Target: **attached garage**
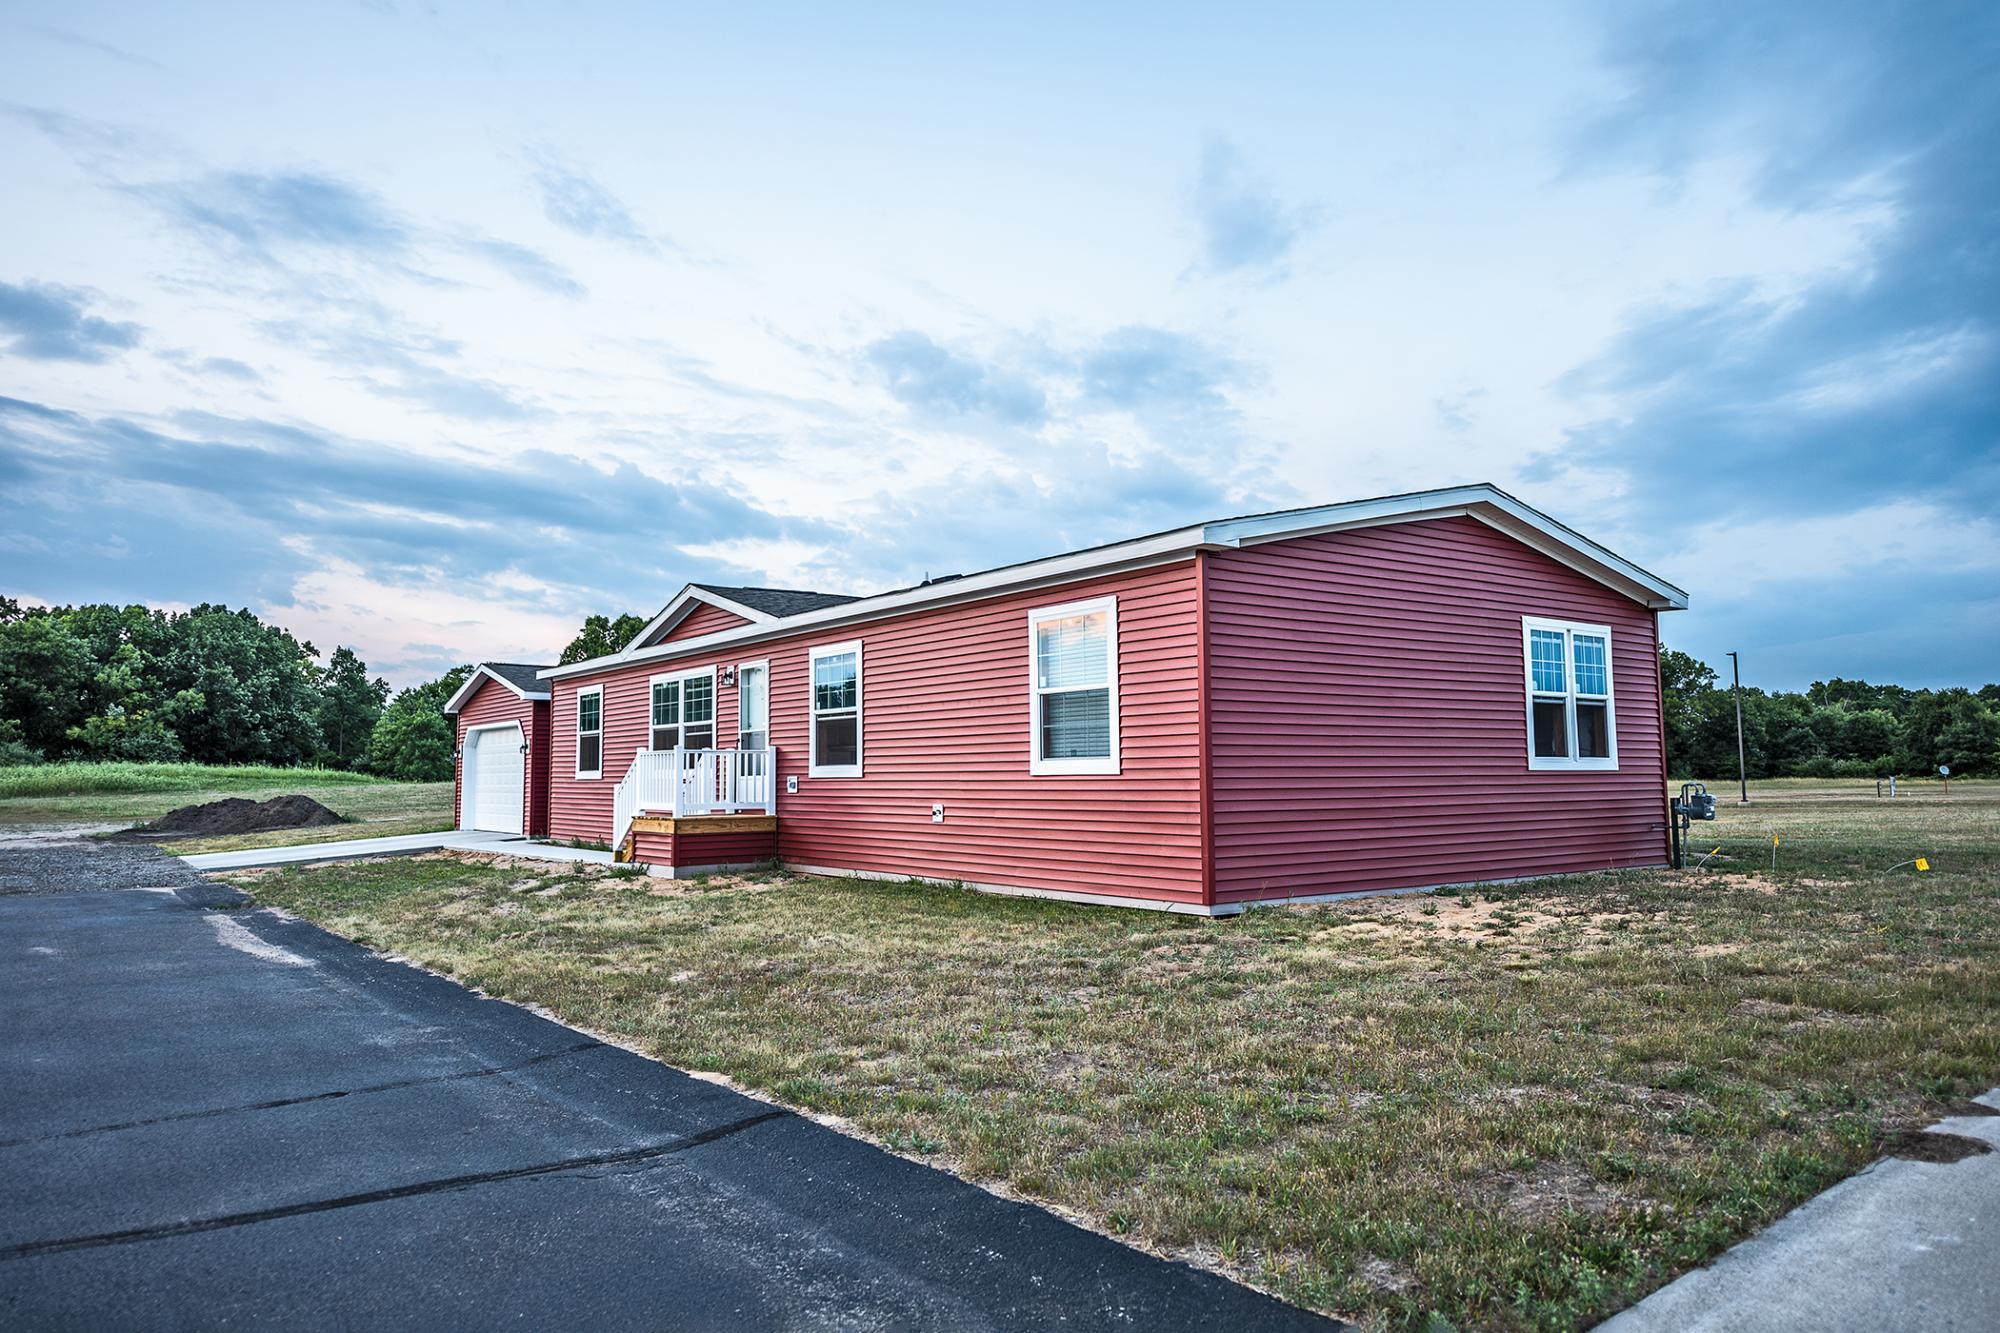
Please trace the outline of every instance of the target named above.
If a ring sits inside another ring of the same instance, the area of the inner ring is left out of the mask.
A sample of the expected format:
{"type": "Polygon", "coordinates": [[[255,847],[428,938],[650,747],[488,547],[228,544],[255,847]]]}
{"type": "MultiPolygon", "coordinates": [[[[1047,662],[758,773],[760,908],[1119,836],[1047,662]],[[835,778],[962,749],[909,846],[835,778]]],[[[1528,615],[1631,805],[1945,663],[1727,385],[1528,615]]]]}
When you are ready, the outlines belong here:
{"type": "Polygon", "coordinates": [[[462,782],[459,825],[460,829],[525,834],[526,792],[525,735],[520,723],[512,722],[467,728],[461,764],[462,782]]]}
{"type": "Polygon", "coordinates": [[[548,791],[549,694],[536,675],[543,667],[527,664],[481,663],[444,709],[457,720],[457,750],[455,808],[458,829],[547,837],[549,795],[548,791]]]}

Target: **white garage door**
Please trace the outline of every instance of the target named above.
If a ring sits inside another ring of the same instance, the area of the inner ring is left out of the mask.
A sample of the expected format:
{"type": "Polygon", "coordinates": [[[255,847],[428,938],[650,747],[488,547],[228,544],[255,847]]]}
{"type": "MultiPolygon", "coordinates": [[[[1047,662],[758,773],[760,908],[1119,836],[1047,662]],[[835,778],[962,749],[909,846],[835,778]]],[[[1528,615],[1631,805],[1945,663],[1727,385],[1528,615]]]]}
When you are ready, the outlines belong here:
{"type": "Polygon", "coordinates": [[[467,783],[462,797],[461,828],[519,834],[524,831],[523,816],[525,763],[522,748],[522,732],[517,723],[468,732],[463,767],[467,783]]]}

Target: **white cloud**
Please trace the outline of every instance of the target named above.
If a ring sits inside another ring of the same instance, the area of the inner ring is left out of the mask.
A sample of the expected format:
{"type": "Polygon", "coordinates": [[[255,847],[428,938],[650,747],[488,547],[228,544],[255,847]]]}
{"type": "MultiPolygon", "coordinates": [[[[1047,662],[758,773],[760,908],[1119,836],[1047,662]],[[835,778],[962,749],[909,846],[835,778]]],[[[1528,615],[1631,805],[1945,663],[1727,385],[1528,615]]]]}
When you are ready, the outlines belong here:
{"type": "Polygon", "coordinates": [[[298,581],[288,600],[260,607],[260,614],[328,653],[337,645],[362,645],[371,670],[399,688],[436,676],[441,670],[463,661],[552,661],[580,627],[581,617],[534,609],[548,589],[527,573],[518,571],[492,577],[476,587],[440,580],[421,584],[381,582],[350,562],[328,560],[298,581]]]}

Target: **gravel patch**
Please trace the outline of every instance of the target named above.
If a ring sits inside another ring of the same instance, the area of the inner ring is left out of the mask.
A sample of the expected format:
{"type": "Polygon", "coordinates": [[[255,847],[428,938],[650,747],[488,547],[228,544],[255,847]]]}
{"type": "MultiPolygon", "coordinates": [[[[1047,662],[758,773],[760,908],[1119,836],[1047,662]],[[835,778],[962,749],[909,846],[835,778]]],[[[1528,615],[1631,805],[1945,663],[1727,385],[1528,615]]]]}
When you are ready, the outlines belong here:
{"type": "Polygon", "coordinates": [[[0,895],[88,892],[117,889],[198,887],[208,883],[201,874],[178,859],[150,845],[113,842],[81,836],[74,830],[48,830],[33,836],[0,840],[0,895]]]}

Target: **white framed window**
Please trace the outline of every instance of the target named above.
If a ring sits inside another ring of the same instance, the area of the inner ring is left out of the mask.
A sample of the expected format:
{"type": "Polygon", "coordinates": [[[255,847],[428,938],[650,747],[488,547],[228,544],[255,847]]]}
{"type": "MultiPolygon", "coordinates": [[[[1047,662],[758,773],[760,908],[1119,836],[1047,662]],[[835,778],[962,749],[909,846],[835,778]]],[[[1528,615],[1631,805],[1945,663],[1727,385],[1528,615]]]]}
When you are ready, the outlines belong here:
{"type": "Polygon", "coordinates": [[[769,665],[767,661],[739,663],[737,670],[738,692],[738,747],[745,750],[766,748],[769,744],[769,665]]]}
{"type": "Polygon", "coordinates": [[[1030,771],[1034,774],[1117,774],[1120,770],[1116,597],[1106,597],[1032,610],[1027,622],[1030,694],[1030,771]]]}
{"type": "Polygon", "coordinates": [[[1522,617],[1527,716],[1528,765],[1531,770],[1615,770],[1618,766],[1611,668],[1611,630],[1605,626],[1533,617],[1522,617]]]}
{"type": "Polygon", "coordinates": [[[576,701],[575,777],[579,779],[600,779],[602,772],[603,734],[603,686],[591,686],[579,690],[576,701]]]}
{"type": "Polygon", "coordinates": [[[713,666],[690,671],[657,675],[650,678],[649,747],[654,750],[715,748],[715,675],[713,666]]]}
{"type": "Polygon", "coordinates": [[[809,777],[858,777],[862,775],[862,645],[860,640],[809,649],[810,733],[809,777]]]}

